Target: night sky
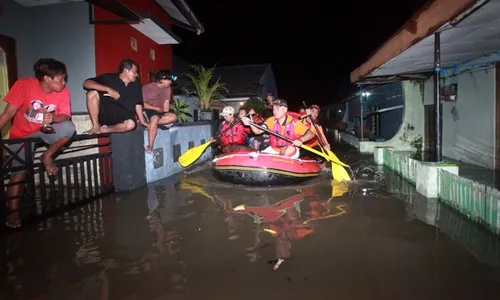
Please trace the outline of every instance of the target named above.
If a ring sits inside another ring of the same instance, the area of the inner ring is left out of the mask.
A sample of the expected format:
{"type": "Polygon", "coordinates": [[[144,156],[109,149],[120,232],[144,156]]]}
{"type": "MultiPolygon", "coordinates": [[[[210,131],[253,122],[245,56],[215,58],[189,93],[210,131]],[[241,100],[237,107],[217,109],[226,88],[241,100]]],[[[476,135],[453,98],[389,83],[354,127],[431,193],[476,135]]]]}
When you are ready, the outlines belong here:
{"type": "Polygon", "coordinates": [[[342,1],[321,1],[317,0],[301,1],[255,0],[251,1],[219,0],[210,1],[186,0],[205,27],[205,33],[199,36],[192,32],[179,28],[174,30],[183,40],[182,44],[174,46],[174,53],[192,64],[200,63],[208,67],[217,65],[235,65],[271,62],[277,80],[279,96],[283,97],[292,103],[299,104],[303,99],[310,103],[324,104],[335,102],[349,95],[355,88],[349,81],[350,72],[361,64],[409,19],[416,10],[424,6],[427,0],[342,1]]]}

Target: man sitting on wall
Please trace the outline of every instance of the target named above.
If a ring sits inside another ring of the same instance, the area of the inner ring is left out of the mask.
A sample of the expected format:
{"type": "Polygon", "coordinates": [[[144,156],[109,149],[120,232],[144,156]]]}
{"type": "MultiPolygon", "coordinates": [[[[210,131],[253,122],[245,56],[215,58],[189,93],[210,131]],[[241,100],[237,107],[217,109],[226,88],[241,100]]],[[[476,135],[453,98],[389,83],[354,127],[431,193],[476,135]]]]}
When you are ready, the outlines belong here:
{"type": "MultiPolygon", "coordinates": [[[[66,87],[67,70],[64,63],[50,58],[38,59],[34,66],[35,78],[25,78],[17,80],[4,99],[7,104],[5,111],[0,116],[0,130],[13,120],[10,132],[10,139],[39,138],[49,145],[46,151],[40,156],[40,160],[44,165],[48,175],[55,175],[59,169],[54,165],[53,157],[71,138],[75,132],[75,125],[71,122],[70,95],[69,91],[66,87]],[[51,124],[56,131],[52,133],[46,133],[39,131],[44,124],[51,124]]],[[[24,183],[14,184],[25,180],[26,170],[11,173],[10,184],[7,190],[7,197],[9,197],[9,210],[6,221],[6,227],[17,228],[21,226],[20,216],[18,211],[19,199],[23,193],[24,183]]],[[[14,144],[9,147],[12,152],[19,153],[20,159],[25,159],[25,149],[21,149],[24,144],[14,144]]],[[[15,158],[12,162],[13,167],[23,165],[15,158]]],[[[35,144],[31,142],[31,153],[34,153],[35,144]]]]}
{"type": "Polygon", "coordinates": [[[86,98],[87,106],[93,127],[83,134],[116,133],[121,133],[133,130],[136,126],[134,114],[137,114],[140,123],[149,127],[142,114],[143,101],[140,82],[137,81],[138,73],[138,64],[134,61],[130,59],[125,59],[119,63],[118,73],[108,73],[92,78],[87,79],[82,85],[88,91],[86,98]]]}
{"type": "Polygon", "coordinates": [[[155,138],[157,134],[158,126],[162,129],[168,129],[168,126],[175,122],[177,118],[175,114],[169,112],[169,108],[172,97],[172,84],[178,78],[168,70],[160,70],[156,75],[156,81],[148,84],[142,87],[142,92],[144,103],[144,113],[150,125],[148,137],[149,139],[149,144],[144,146],[147,153],[151,153],[153,149],[155,138]]]}

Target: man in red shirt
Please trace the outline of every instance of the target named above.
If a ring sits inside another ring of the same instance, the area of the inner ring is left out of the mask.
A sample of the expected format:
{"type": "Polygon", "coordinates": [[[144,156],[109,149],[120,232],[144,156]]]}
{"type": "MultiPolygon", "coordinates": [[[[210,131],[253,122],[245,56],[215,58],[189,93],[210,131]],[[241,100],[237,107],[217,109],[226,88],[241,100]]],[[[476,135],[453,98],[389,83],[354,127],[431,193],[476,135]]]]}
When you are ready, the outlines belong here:
{"type": "MultiPolygon", "coordinates": [[[[71,121],[70,94],[66,86],[67,71],[64,63],[50,58],[42,58],[34,64],[35,78],[23,78],[16,81],[4,99],[7,104],[5,111],[0,116],[0,130],[12,120],[10,139],[39,138],[49,145],[46,152],[41,155],[40,159],[49,175],[55,175],[58,170],[53,161],[53,155],[68,142],[75,133],[75,126],[71,121]],[[39,131],[43,124],[53,124],[56,133],[49,134],[39,131]]],[[[19,198],[23,193],[24,184],[10,185],[7,194],[10,212],[7,217],[6,226],[16,228],[21,226],[18,210],[19,198]]],[[[11,173],[10,184],[25,180],[26,170],[11,173]]],[[[22,160],[25,152],[22,143],[10,145],[9,147],[15,154],[18,150],[22,160]]],[[[13,160],[12,166],[21,166],[19,161],[13,160]]],[[[32,144],[32,152],[34,152],[34,144],[32,144]]]]}

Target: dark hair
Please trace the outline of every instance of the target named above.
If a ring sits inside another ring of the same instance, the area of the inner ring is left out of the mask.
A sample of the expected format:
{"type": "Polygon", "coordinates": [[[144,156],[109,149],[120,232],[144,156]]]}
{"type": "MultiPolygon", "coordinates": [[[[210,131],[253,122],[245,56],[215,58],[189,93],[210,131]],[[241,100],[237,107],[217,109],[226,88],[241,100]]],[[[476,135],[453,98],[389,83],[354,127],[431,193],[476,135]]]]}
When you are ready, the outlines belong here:
{"type": "Polygon", "coordinates": [[[170,70],[166,69],[162,69],[156,73],[156,81],[159,82],[162,80],[169,80],[173,81],[172,78],[172,72],[170,70]]]}
{"type": "Polygon", "coordinates": [[[118,68],[118,73],[120,74],[125,70],[131,70],[133,67],[135,65],[139,72],[139,65],[134,60],[130,59],[125,59],[121,61],[118,68]]]}
{"type": "Polygon", "coordinates": [[[67,77],[67,70],[65,64],[59,61],[52,58],[41,58],[34,64],[33,69],[35,73],[35,77],[40,81],[44,80],[44,76],[49,76],[52,80],[55,76],[60,75],[67,77]]]}

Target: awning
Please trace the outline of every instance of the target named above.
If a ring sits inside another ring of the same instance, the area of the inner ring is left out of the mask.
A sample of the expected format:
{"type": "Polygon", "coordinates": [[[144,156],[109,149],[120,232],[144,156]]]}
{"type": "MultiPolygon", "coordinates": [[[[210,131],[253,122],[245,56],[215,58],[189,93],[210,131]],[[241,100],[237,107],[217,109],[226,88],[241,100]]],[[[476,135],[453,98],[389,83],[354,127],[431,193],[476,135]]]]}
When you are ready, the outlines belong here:
{"type": "Polygon", "coordinates": [[[170,44],[179,44],[182,40],[174,34],[168,27],[161,23],[161,21],[152,14],[138,14],[141,18],[141,22],[128,23],[133,27],[157,43],[161,45],[170,44]]]}
{"type": "Polygon", "coordinates": [[[500,0],[435,0],[416,15],[399,31],[388,41],[365,63],[351,73],[351,83],[362,83],[366,80],[373,81],[377,77],[382,77],[423,73],[434,71],[434,33],[440,32],[440,42],[441,69],[450,69],[466,64],[482,64],[493,63],[500,59],[500,30],[500,0]]]}
{"type": "Polygon", "coordinates": [[[192,10],[184,0],[155,0],[169,15],[172,19],[172,23],[177,26],[181,27],[185,29],[197,32],[197,34],[202,34],[205,30],[202,23],[197,18],[192,10]]]}

